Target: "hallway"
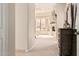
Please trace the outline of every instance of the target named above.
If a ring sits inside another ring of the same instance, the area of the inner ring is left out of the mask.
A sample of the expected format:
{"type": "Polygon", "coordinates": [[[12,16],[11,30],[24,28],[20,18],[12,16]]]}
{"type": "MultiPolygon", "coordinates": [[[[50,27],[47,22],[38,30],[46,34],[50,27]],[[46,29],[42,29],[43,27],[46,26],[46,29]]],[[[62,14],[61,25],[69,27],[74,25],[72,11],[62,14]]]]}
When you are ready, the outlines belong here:
{"type": "Polygon", "coordinates": [[[46,35],[40,35],[36,36],[36,39],[34,41],[34,45],[32,49],[41,49],[46,48],[53,45],[57,44],[57,41],[55,37],[54,36],[46,35]]]}
{"type": "Polygon", "coordinates": [[[36,37],[38,38],[35,40],[35,43],[32,49],[28,52],[20,52],[16,53],[16,55],[23,56],[58,56],[59,52],[58,54],[58,49],[57,42],[54,38],[53,40],[54,37],[52,36],[44,35],[40,35],[36,37]]]}
{"type": "Polygon", "coordinates": [[[56,21],[58,19],[54,19],[52,18],[56,15],[55,14],[52,6],[54,5],[52,4],[30,4],[29,3],[29,8],[27,7],[26,9],[26,5],[28,4],[16,4],[16,41],[15,39],[16,45],[16,50],[25,50],[23,51],[17,52],[16,51],[16,55],[30,55],[28,56],[33,55],[37,55],[35,56],[39,55],[37,56],[42,55],[58,55],[58,48],[57,44],[58,46],[57,42],[58,43],[54,34],[56,34],[56,32],[54,32],[57,30],[51,31],[53,30],[52,29],[52,26],[54,26],[55,28],[56,29],[56,21]],[[29,50],[31,51],[27,52],[24,52],[26,50],[28,50],[28,46],[30,47],[29,50]],[[54,24],[49,24],[52,22],[54,22],[54,24]],[[53,17],[52,14],[52,13],[54,14],[54,15],[53,17]],[[49,6],[51,7],[47,7],[47,5],[49,6]],[[37,35],[36,37],[35,39],[35,35],[37,35]],[[30,17],[27,17],[29,16],[30,14],[30,17]],[[26,17],[27,14],[28,16],[26,17]],[[41,19],[40,21],[38,20],[41,19]],[[43,7],[41,6],[43,5],[43,7]],[[22,16],[23,14],[24,16],[22,16]],[[37,19],[37,23],[36,21],[37,19]],[[53,36],[50,36],[51,35],[53,36]],[[28,42],[30,43],[27,43],[28,42]]]}

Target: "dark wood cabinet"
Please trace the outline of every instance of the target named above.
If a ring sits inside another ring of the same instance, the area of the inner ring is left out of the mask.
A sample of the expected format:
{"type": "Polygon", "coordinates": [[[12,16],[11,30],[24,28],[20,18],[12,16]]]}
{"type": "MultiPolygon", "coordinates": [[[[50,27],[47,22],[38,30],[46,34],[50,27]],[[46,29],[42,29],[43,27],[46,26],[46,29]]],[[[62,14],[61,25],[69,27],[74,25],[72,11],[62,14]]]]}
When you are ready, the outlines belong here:
{"type": "Polygon", "coordinates": [[[77,47],[76,42],[76,33],[75,35],[76,29],[64,29],[60,28],[59,31],[59,37],[58,42],[59,40],[59,46],[60,56],[76,56],[76,45],[77,47]]]}

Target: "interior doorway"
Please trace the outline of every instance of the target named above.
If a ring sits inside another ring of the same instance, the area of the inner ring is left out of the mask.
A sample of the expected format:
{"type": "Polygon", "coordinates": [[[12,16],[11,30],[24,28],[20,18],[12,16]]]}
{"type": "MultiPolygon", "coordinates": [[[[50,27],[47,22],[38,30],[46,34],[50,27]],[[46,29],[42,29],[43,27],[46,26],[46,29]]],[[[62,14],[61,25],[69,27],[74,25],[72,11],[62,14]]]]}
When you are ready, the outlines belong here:
{"type": "MultiPolygon", "coordinates": [[[[35,32],[35,36],[36,36],[35,40],[34,40],[34,46],[33,46],[32,50],[36,50],[37,51],[38,50],[38,51],[40,50],[42,51],[45,50],[48,51],[47,53],[48,53],[49,56],[51,54],[51,55],[58,55],[58,40],[57,40],[57,15],[53,7],[55,4],[49,4],[49,3],[48,4],[44,4],[44,3],[43,4],[41,3],[41,4],[38,4],[39,3],[35,4],[35,21],[36,21],[36,28],[35,28],[36,32],[35,32]],[[52,53],[50,53],[50,51],[51,51],[52,53]],[[48,50],[48,49],[50,49],[48,50]],[[49,51],[49,50],[51,50],[49,51]],[[48,53],[49,52],[49,53],[48,53]]],[[[40,54],[40,53],[39,54],[40,54]]]]}
{"type": "Polygon", "coordinates": [[[57,16],[56,11],[55,11],[53,6],[56,4],[45,3],[47,4],[43,3],[37,4],[39,3],[35,4],[16,4],[16,48],[17,52],[16,50],[16,55],[25,55],[29,56],[27,55],[32,56],[30,55],[35,56],[56,56],[60,53],[58,53],[59,49],[58,51],[58,46],[57,33],[56,35],[57,31],[57,16]],[[27,9],[26,7],[27,5],[27,9]]]}
{"type": "MultiPolygon", "coordinates": [[[[56,34],[56,30],[57,29],[56,25],[57,27],[56,23],[57,19],[57,15],[53,7],[54,4],[35,4],[35,13],[36,27],[36,35],[49,35],[54,36],[54,34],[56,34]]],[[[55,35],[55,36],[56,36],[57,35],[55,35]]]]}

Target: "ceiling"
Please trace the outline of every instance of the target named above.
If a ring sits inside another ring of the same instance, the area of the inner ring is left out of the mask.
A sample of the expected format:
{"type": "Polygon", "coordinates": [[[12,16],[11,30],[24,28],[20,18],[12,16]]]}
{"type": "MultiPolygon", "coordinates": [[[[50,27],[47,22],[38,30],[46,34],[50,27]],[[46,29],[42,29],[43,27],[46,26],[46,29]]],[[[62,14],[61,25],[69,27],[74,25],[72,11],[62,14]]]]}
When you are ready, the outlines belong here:
{"type": "Polygon", "coordinates": [[[35,7],[36,12],[40,12],[38,11],[42,12],[45,11],[43,12],[48,11],[54,10],[53,9],[54,5],[57,5],[54,3],[37,3],[36,2],[35,7]]]}
{"type": "Polygon", "coordinates": [[[37,16],[41,15],[39,16],[46,15],[47,16],[49,14],[53,11],[54,11],[55,6],[56,7],[65,5],[65,3],[36,3],[35,6],[35,12],[36,16],[37,16]]]}
{"type": "Polygon", "coordinates": [[[65,5],[67,3],[36,3],[35,6],[35,10],[38,11],[44,11],[42,10],[46,11],[49,10],[53,10],[54,8],[55,7],[60,5],[61,6],[65,5]]]}
{"type": "Polygon", "coordinates": [[[36,16],[37,16],[47,15],[45,16],[49,15],[54,9],[54,5],[55,7],[56,3],[36,3],[35,6],[35,12],[36,16]]]}

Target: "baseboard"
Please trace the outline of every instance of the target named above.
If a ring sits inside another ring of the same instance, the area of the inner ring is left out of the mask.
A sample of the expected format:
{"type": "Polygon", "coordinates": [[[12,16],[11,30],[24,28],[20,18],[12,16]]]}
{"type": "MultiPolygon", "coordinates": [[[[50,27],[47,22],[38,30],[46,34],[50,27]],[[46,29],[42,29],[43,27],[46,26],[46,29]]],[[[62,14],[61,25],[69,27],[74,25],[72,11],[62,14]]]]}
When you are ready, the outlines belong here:
{"type": "Polygon", "coordinates": [[[25,52],[25,50],[21,49],[16,49],[15,52],[25,52]]]}
{"type": "Polygon", "coordinates": [[[17,49],[16,48],[15,52],[20,52],[18,53],[22,52],[20,53],[24,52],[23,53],[30,51],[29,50],[17,49]]]}

